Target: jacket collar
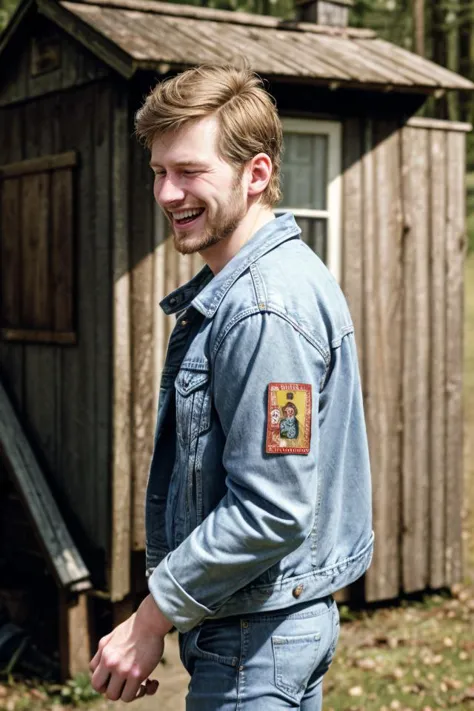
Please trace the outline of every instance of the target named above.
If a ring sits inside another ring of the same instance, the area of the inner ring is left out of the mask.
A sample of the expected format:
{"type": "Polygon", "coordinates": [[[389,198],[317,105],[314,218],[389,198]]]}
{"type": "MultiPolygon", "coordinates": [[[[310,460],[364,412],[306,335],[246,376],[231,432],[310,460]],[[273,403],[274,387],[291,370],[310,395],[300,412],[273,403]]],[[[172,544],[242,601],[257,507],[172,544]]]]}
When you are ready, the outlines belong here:
{"type": "Polygon", "coordinates": [[[285,213],[265,225],[255,233],[252,237],[215,277],[207,265],[194,277],[187,283],[169,294],[160,304],[165,314],[171,314],[186,308],[191,305],[208,318],[212,318],[215,314],[224,297],[235,282],[253,263],[257,261],[265,254],[289,239],[298,237],[301,231],[291,213],[285,213]]]}

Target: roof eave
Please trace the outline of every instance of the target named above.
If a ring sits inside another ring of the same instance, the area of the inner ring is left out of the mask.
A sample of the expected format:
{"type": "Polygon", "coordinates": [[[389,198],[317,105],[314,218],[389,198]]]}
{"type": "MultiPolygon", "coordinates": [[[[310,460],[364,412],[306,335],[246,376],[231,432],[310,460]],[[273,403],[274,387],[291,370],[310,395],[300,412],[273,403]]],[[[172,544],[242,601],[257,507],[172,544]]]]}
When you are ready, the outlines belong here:
{"type": "Polygon", "coordinates": [[[15,33],[23,20],[35,3],[35,0],[23,0],[17,7],[4,30],[0,34],[0,57],[8,45],[12,37],[15,33]]]}
{"type": "MultiPolygon", "coordinates": [[[[259,72],[266,78],[276,82],[289,83],[295,83],[328,88],[332,90],[345,89],[354,89],[377,92],[382,94],[391,93],[397,93],[420,94],[428,96],[441,96],[447,91],[474,91],[474,84],[468,80],[459,78],[459,84],[445,85],[419,85],[376,83],[363,82],[354,80],[350,81],[326,77],[299,76],[284,74],[272,74],[264,72],[259,72]]],[[[191,64],[170,62],[165,60],[146,60],[134,59],[133,64],[136,71],[154,71],[162,75],[172,72],[179,72],[185,70],[195,65],[191,64]]]]}

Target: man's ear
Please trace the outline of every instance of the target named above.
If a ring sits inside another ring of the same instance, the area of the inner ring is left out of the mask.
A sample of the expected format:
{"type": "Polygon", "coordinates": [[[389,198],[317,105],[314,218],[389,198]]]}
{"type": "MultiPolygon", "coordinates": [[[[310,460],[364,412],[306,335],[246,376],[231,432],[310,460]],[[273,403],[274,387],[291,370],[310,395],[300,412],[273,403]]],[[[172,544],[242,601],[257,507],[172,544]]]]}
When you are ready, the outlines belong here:
{"type": "Polygon", "coordinates": [[[271,158],[265,153],[259,153],[248,162],[247,166],[248,182],[247,193],[248,197],[260,197],[266,188],[270,180],[273,168],[271,158]]]}

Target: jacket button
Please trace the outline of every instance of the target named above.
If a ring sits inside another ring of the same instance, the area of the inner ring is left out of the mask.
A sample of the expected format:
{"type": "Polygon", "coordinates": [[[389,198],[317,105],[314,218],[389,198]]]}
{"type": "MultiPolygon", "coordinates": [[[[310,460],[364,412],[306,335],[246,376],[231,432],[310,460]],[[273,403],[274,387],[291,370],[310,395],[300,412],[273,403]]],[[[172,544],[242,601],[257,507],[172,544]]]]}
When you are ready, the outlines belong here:
{"type": "Polygon", "coordinates": [[[302,592],[303,592],[304,586],[303,584],[300,584],[293,589],[292,593],[295,598],[299,598],[302,592]]]}

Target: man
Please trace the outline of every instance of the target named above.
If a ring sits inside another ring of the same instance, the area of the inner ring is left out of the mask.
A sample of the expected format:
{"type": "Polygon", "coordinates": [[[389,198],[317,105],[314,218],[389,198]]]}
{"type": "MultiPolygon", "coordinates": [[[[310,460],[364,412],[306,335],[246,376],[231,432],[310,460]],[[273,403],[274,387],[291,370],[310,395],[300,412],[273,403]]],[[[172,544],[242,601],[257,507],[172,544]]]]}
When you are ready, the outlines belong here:
{"type": "Polygon", "coordinates": [[[154,450],[146,498],[147,562],[150,593],[133,616],[101,641],[91,665],[93,687],[111,699],[129,701],[156,690],[157,683],[148,679],[163,653],[165,635],[174,625],[180,632],[181,659],[191,675],[187,711],[257,711],[292,708],[314,711],[322,707],[322,677],[332,661],[338,637],[339,619],[332,593],[359,578],[369,566],[372,551],[370,474],[365,427],[352,322],[342,292],[321,261],[299,238],[300,230],[289,213],[275,219],[273,208],[280,198],[279,180],[282,128],[272,101],[251,71],[200,66],[156,86],[135,119],[138,134],[151,151],[151,167],[155,175],[154,196],[170,222],[175,248],[182,253],[199,252],[208,265],[195,277],[162,301],[164,312],[178,314],[163,371],[154,450]],[[277,410],[290,419],[298,413],[298,427],[287,428],[282,438],[277,410]]]}

